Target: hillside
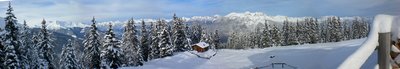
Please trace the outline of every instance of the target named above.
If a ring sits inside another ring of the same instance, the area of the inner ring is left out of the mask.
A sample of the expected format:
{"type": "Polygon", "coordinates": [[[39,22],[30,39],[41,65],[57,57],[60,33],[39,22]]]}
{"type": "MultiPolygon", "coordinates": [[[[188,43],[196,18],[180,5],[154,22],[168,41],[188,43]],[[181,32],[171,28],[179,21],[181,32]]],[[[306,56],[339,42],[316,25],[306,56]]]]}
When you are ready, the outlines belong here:
{"type": "MultiPolygon", "coordinates": [[[[227,49],[223,49],[219,50],[217,55],[216,55],[210,59],[199,58],[194,55],[187,52],[175,53],[175,55],[170,57],[163,58],[154,60],[144,63],[144,66],[136,67],[125,67],[125,69],[185,69],[246,69],[265,66],[271,64],[272,62],[281,63],[285,63],[292,66],[296,67],[300,69],[330,69],[338,67],[341,63],[359,47],[365,39],[358,39],[346,41],[331,43],[311,44],[291,46],[280,47],[276,47],[260,49],[237,50],[227,49]],[[268,58],[272,56],[276,56],[273,58],[268,58]]],[[[372,67],[368,66],[364,66],[362,67],[369,68],[373,68],[374,62],[367,62],[367,65],[372,65],[372,67]]],[[[277,65],[276,67],[280,68],[281,65],[277,65]]],[[[290,69],[291,68],[286,66],[286,68],[290,69]]]]}

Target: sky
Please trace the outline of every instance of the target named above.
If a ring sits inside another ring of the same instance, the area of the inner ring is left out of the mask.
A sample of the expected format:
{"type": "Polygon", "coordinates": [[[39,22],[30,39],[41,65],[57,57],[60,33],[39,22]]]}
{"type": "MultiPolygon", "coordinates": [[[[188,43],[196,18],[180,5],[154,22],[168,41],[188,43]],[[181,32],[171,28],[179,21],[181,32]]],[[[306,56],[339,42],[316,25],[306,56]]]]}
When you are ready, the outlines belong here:
{"type": "MultiPolygon", "coordinates": [[[[248,11],[253,12],[262,12],[268,15],[279,15],[295,17],[312,16],[312,17],[331,16],[331,15],[338,16],[359,16],[372,17],[378,14],[400,15],[400,0],[12,0],[11,2],[14,9],[14,14],[17,16],[18,20],[27,20],[28,23],[39,24],[43,19],[50,20],[55,20],[73,22],[89,22],[94,15],[99,21],[105,21],[126,20],[130,18],[143,19],[171,18],[174,13],[181,17],[203,16],[224,15],[234,12],[244,12],[248,11]]],[[[0,17],[5,17],[5,14],[8,4],[7,0],[0,0],[0,13],[0,17]]]]}

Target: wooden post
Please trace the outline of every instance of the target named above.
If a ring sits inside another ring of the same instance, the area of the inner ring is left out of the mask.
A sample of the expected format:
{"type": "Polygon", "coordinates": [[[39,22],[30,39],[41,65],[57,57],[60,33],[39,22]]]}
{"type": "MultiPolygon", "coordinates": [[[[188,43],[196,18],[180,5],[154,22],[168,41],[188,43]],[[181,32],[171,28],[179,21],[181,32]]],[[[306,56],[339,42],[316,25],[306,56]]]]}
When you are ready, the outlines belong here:
{"type": "Polygon", "coordinates": [[[391,45],[390,41],[391,37],[390,36],[390,32],[386,32],[384,33],[379,33],[379,37],[378,42],[379,42],[378,51],[378,59],[379,69],[389,69],[391,68],[390,57],[389,58],[390,54],[390,49],[391,45]]]}

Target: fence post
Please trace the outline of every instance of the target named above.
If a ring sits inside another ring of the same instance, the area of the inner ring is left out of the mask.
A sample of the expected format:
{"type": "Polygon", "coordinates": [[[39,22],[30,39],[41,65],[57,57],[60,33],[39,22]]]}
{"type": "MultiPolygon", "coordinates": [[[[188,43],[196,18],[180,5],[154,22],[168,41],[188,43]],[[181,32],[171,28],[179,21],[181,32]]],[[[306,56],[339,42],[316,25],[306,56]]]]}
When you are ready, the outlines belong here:
{"type": "Polygon", "coordinates": [[[391,67],[391,61],[390,63],[391,58],[388,56],[390,56],[391,46],[391,29],[393,21],[393,20],[395,17],[390,15],[380,14],[382,15],[377,15],[375,18],[374,23],[378,23],[380,31],[378,33],[378,40],[379,44],[378,49],[378,59],[379,69],[390,69],[391,67]]]}
{"type": "Polygon", "coordinates": [[[391,39],[390,34],[392,33],[388,32],[384,32],[386,33],[379,33],[379,34],[378,38],[379,36],[378,43],[379,41],[378,52],[378,59],[379,69],[390,69],[390,66],[391,68],[389,53],[390,55],[390,46],[391,48],[390,41],[390,37],[391,39]]]}

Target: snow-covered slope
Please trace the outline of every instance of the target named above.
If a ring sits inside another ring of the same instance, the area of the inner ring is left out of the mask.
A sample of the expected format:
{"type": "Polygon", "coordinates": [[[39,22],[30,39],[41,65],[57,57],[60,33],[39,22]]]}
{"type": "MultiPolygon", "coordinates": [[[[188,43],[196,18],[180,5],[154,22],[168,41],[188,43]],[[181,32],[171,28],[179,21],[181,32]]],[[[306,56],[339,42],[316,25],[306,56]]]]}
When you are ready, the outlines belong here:
{"type": "MultiPolygon", "coordinates": [[[[260,49],[236,50],[226,49],[219,50],[217,55],[216,55],[210,59],[206,59],[200,58],[188,52],[177,53],[173,56],[154,60],[144,63],[144,66],[136,67],[125,67],[125,69],[246,69],[265,66],[274,63],[285,63],[289,65],[293,66],[299,69],[335,69],[350,55],[365,41],[365,38],[359,39],[332,43],[328,43],[314,44],[293,46],[277,47],[268,48],[260,49]],[[270,58],[271,56],[275,56],[274,58],[270,58]]],[[[280,65],[275,66],[280,68],[280,65]]],[[[291,67],[285,67],[289,69],[291,67]]]]}

